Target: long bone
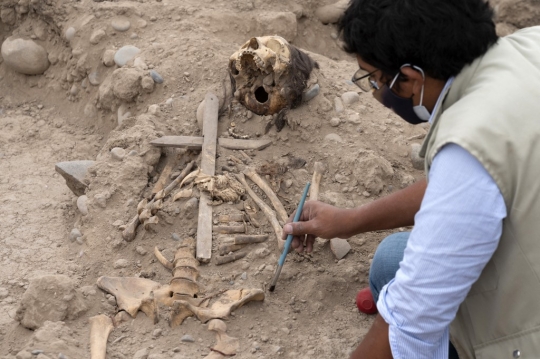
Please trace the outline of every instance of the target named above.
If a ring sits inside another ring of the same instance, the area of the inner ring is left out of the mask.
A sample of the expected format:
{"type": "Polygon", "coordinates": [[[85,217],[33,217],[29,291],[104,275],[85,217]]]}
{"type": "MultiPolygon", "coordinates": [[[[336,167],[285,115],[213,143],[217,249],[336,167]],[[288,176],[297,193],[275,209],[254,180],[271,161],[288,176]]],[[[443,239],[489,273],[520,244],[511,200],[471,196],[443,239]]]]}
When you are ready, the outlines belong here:
{"type": "Polygon", "coordinates": [[[216,332],[216,339],[217,343],[211,348],[212,352],[219,355],[209,356],[205,357],[205,359],[216,358],[223,358],[227,356],[232,356],[236,354],[239,348],[239,342],[238,338],[231,337],[226,334],[227,328],[226,324],[221,320],[217,319],[213,319],[208,322],[208,330],[216,332]]]}
{"type": "Polygon", "coordinates": [[[278,242],[278,246],[279,250],[283,249],[285,242],[282,238],[282,228],[277,219],[275,212],[254,193],[251,189],[247,183],[245,179],[244,174],[237,174],[238,180],[243,184],[246,190],[249,195],[265,215],[269,221],[273,228],[278,242]]]}
{"type": "Polygon", "coordinates": [[[288,219],[287,213],[283,205],[280,201],[277,196],[264,179],[259,176],[255,170],[251,167],[247,167],[243,172],[247,177],[261,188],[270,200],[276,211],[279,217],[282,222],[286,223],[288,219]]]}
{"type": "MultiPolygon", "coordinates": [[[[188,174],[191,170],[195,164],[195,161],[191,161],[184,169],[179,176],[164,189],[158,192],[151,201],[147,203],[144,207],[138,206],[138,214],[132,218],[122,233],[122,237],[127,241],[132,241],[135,237],[137,228],[141,222],[140,215],[144,213],[146,215],[156,209],[154,203],[166,197],[188,174]]],[[[154,222],[155,224],[155,219],[150,222],[154,222]]],[[[147,217],[150,219],[152,215],[147,217]]],[[[144,200],[140,203],[145,203],[144,200]]]]}
{"type": "Polygon", "coordinates": [[[91,323],[90,337],[91,359],[106,359],[106,347],[108,338],[114,327],[112,319],[107,316],[103,314],[102,314],[89,318],[90,325],[91,323]]]}

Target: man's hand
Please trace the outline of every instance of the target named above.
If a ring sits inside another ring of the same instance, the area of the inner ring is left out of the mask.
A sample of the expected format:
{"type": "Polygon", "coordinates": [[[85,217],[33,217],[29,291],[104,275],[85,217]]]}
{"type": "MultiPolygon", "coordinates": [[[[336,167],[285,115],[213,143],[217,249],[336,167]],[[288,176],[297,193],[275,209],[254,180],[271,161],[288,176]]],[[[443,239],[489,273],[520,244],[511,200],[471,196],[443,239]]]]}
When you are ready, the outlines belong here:
{"type": "Polygon", "coordinates": [[[283,229],[283,240],[289,233],[294,235],[292,246],[296,251],[300,253],[304,251],[304,236],[307,235],[306,240],[306,245],[305,249],[308,253],[312,251],[315,238],[319,237],[329,239],[336,237],[341,237],[345,236],[343,218],[340,214],[346,209],[341,209],[325,203],[317,201],[306,201],[298,223],[292,223],[296,211],[289,218],[283,229]]]}
{"type": "Polygon", "coordinates": [[[393,358],[389,342],[389,326],[379,313],[376,318],[369,331],[355,351],[351,354],[350,359],[391,359],[393,358]]]}

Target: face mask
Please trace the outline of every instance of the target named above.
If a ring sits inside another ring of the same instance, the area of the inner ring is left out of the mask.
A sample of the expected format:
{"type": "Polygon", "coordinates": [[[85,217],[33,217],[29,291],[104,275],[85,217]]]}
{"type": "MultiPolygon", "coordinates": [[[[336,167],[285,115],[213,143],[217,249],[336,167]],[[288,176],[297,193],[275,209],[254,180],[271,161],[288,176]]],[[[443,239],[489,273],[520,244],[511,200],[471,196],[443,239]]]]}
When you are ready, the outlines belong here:
{"type": "MultiPolygon", "coordinates": [[[[412,98],[404,98],[399,96],[392,91],[391,90],[397,79],[399,74],[398,73],[389,86],[384,85],[380,90],[380,95],[376,96],[383,105],[391,109],[399,116],[409,123],[413,124],[417,124],[428,121],[431,115],[427,109],[422,105],[423,99],[424,85],[422,85],[420,103],[418,106],[414,106],[413,103],[412,98]]],[[[422,69],[416,66],[411,66],[410,64],[406,64],[401,67],[410,66],[419,71],[420,71],[425,81],[424,73],[422,69]]]]}

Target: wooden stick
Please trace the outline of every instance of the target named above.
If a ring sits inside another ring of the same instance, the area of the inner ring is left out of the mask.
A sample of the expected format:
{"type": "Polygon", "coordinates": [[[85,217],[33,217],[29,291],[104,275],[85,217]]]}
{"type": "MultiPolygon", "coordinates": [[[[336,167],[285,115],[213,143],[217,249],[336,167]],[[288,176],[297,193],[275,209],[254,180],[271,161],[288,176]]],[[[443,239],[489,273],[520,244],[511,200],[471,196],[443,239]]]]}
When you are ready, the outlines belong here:
{"type": "Polygon", "coordinates": [[[240,252],[242,253],[235,253],[231,255],[221,256],[216,257],[216,265],[220,265],[232,262],[242,258],[246,256],[246,253],[244,252],[240,252]]]}
{"type": "Polygon", "coordinates": [[[243,173],[247,176],[256,184],[261,188],[270,200],[274,207],[280,220],[284,223],[286,223],[288,219],[287,213],[283,205],[280,201],[277,196],[264,179],[260,177],[252,167],[246,167],[243,173]]]}
{"type": "MultiPolygon", "coordinates": [[[[211,176],[215,176],[215,168],[217,144],[217,138],[219,107],[219,100],[215,94],[207,93],[204,100],[203,127],[203,138],[201,168],[202,173],[211,176]]],[[[200,197],[199,204],[199,212],[197,232],[196,254],[196,258],[206,262],[211,258],[212,238],[212,212],[211,199],[208,194],[203,192],[200,197]]]]}
{"type": "Polygon", "coordinates": [[[245,186],[246,191],[253,200],[265,215],[269,221],[273,228],[276,235],[279,250],[283,249],[285,242],[282,238],[282,228],[277,219],[274,211],[263,201],[257,196],[249,186],[246,181],[243,173],[236,175],[237,179],[245,186]]]}
{"type": "MultiPolygon", "coordinates": [[[[123,239],[127,241],[132,241],[135,237],[137,228],[140,223],[139,218],[139,214],[136,214],[128,224],[122,233],[123,239]]],[[[164,194],[163,198],[171,192],[177,184],[179,184],[187,175],[191,170],[195,163],[195,161],[191,161],[184,169],[176,179],[163,190],[163,194],[164,194]]],[[[155,201],[156,201],[156,197],[146,204],[146,208],[151,208],[155,201]]]]}
{"type": "Polygon", "coordinates": [[[314,171],[311,184],[310,191],[310,200],[318,200],[320,185],[320,183],[322,175],[325,171],[326,170],[324,165],[320,162],[315,162],[314,167],[314,171]]]}

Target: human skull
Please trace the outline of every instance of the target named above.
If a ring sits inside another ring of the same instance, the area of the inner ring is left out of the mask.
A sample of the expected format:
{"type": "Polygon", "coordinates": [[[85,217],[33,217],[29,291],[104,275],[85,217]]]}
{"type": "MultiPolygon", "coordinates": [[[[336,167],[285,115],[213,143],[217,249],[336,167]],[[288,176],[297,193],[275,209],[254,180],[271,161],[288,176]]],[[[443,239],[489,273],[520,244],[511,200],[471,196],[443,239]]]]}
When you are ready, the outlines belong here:
{"type": "Polygon", "coordinates": [[[229,69],[233,85],[234,97],[249,110],[259,115],[272,115],[278,113],[284,109],[297,107],[301,103],[303,93],[313,68],[318,68],[318,64],[306,54],[288,43],[284,38],[277,36],[253,37],[229,58],[229,69]]]}

